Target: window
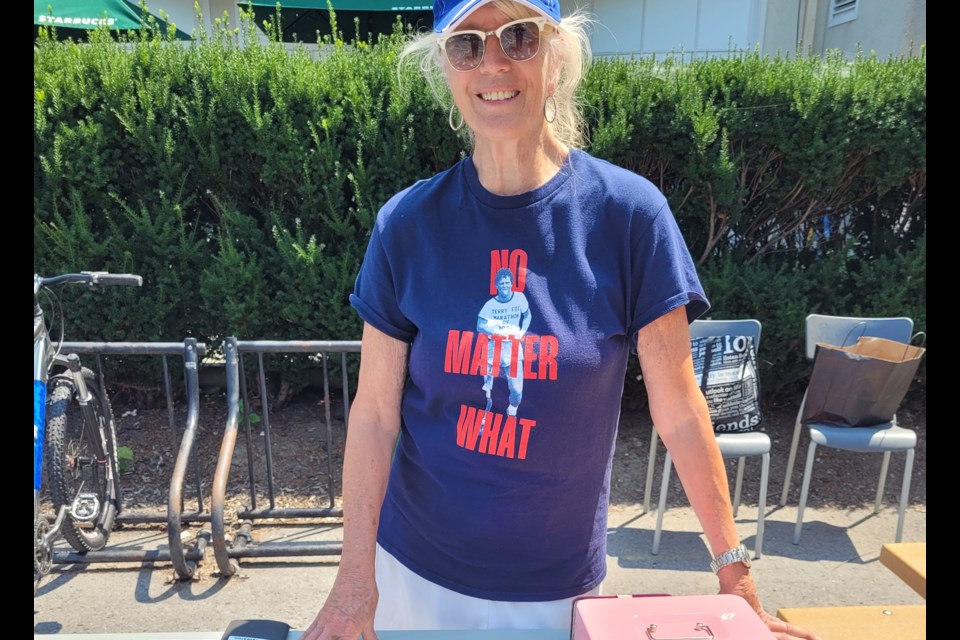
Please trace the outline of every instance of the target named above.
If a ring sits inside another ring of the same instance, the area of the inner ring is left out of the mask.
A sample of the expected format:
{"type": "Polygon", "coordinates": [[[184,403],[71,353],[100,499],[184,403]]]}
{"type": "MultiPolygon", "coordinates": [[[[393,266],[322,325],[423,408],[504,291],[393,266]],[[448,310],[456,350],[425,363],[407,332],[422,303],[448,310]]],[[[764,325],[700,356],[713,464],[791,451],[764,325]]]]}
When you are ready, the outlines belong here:
{"type": "Polygon", "coordinates": [[[842,24],[856,19],[858,11],[858,0],[831,0],[828,22],[828,28],[842,24]]]}

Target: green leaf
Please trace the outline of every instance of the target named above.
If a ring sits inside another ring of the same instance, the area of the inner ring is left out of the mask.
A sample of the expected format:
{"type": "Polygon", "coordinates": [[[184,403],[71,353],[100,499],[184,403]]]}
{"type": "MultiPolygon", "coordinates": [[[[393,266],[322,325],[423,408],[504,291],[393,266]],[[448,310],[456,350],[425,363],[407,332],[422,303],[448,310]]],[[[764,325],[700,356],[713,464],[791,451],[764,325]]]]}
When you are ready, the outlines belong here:
{"type": "Polygon", "coordinates": [[[121,446],[117,448],[118,469],[121,474],[130,473],[133,469],[134,454],[131,448],[125,446],[121,446]]]}

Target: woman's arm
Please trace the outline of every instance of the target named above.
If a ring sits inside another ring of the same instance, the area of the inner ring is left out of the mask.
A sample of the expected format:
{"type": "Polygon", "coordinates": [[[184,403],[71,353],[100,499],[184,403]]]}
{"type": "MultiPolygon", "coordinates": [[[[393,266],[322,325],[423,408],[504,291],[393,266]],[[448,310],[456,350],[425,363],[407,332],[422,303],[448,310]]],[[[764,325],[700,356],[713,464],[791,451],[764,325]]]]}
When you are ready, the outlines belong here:
{"type": "MultiPolygon", "coordinates": [[[[645,326],[638,334],[638,353],[649,400],[651,417],[659,435],[670,452],[687,496],[704,529],[710,549],[715,556],[740,544],[733,517],[725,468],[714,434],[706,401],[697,384],[693,369],[689,331],[685,309],[680,307],[645,326]]],[[[722,583],[736,578],[735,573],[747,571],[741,564],[727,566],[718,574],[722,583]]]]}
{"type": "Polygon", "coordinates": [[[345,448],[343,471],[344,533],[343,550],[335,582],[320,612],[302,636],[303,640],[356,640],[362,632],[363,640],[376,640],[373,623],[378,597],[375,579],[375,551],[380,512],[386,489],[391,459],[400,426],[401,395],[407,371],[408,345],[364,324],[358,386],[351,412],[345,448]]]}
{"type": "MultiPolygon", "coordinates": [[[[672,457],[685,492],[702,526],[713,556],[738,546],[740,542],[733,518],[725,467],[713,430],[706,401],[697,384],[693,369],[688,323],[685,308],[679,308],[653,321],[639,331],[637,348],[643,377],[647,391],[651,416],[656,429],[672,457]]],[[[764,612],[749,570],[740,563],[732,563],[718,571],[721,593],[732,593],[744,597],[757,612],[777,638],[815,638],[812,634],[799,629],[764,612]]]]}

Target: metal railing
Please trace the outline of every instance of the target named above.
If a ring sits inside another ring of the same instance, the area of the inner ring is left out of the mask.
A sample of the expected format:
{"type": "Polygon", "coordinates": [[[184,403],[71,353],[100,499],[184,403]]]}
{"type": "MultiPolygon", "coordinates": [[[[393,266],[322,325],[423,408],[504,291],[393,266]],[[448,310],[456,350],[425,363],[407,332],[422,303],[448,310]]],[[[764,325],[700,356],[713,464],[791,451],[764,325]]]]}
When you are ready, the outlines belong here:
{"type": "Polygon", "coordinates": [[[361,341],[241,341],[229,336],[224,343],[228,413],[213,484],[211,500],[211,543],[220,573],[224,576],[234,575],[239,568],[235,559],[241,557],[268,557],[318,555],[339,555],[342,550],[342,542],[296,542],[274,543],[260,547],[250,546],[252,520],[284,518],[286,519],[342,517],[342,509],[336,507],[336,471],[333,465],[333,433],[328,362],[330,354],[340,354],[341,381],[345,436],[349,411],[348,353],[359,353],[361,341]],[[328,506],[315,508],[278,508],[276,500],[269,405],[263,354],[299,354],[319,356],[322,362],[324,403],[324,427],[326,453],[328,506]],[[225,515],[226,490],[238,433],[241,407],[246,438],[250,507],[237,512],[240,526],[232,542],[227,542],[225,515]],[[253,455],[254,441],[250,425],[251,405],[244,367],[244,354],[255,354],[257,358],[257,374],[259,391],[268,506],[258,508],[253,455]]]}

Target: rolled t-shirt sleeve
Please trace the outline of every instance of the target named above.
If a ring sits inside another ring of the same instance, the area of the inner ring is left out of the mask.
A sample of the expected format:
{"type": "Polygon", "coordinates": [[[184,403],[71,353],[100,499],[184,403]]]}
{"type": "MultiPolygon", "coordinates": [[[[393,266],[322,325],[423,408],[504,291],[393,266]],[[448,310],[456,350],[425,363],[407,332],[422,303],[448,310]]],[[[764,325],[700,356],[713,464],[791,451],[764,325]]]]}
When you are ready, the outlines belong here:
{"type": "Polygon", "coordinates": [[[412,342],[417,332],[417,328],[406,316],[401,309],[397,293],[397,275],[392,268],[388,250],[383,240],[385,217],[382,210],[374,226],[361,267],[355,282],[354,290],[350,297],[350,303],[356,309],[362,320],[384,333],[403,342],[412,342]]]}
{"type": "Polygon", "coordinates": [[[706,312],[710,306],[698,277],[694,263],[678,226],[666,201],[652,219],[644,220],[645,224],[635,226],[631,231],[631,285],[632,321],[629,328],[632,348],[635,348],[637,332],[652,321],[681,306],[686,306],[688,322],[692,322],[706,312]]]}

